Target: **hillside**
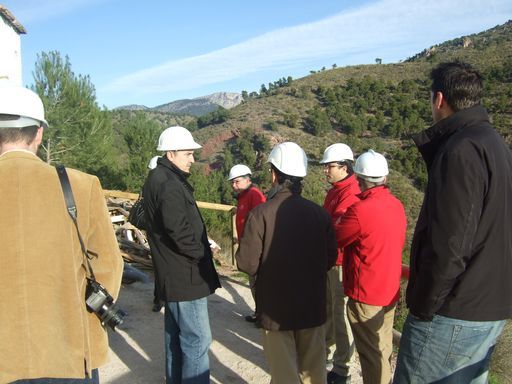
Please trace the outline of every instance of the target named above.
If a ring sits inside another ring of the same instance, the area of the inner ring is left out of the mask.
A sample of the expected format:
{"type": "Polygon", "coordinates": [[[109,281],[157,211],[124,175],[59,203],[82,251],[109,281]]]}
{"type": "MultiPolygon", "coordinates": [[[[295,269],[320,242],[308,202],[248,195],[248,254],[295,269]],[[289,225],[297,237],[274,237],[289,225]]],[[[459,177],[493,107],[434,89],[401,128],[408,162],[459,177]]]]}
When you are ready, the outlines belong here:
{"type": "Polygon", "coordinates": [[[510,36],[512,25],[512,20],[503,24],[482,32],[456,38],[431,47],[407,59],[406,62],[418,62],[435,60],[438,55],[442,56],[443,60],[449,60],[457,58],[470,61],[479,67],[487,67],[501,64],[503,56],[510,58],[512,55],[512,45],[510,40],[510,36]]]}
{"type": "Polygon", "coordinates": [[[311,163],[310,174],[306,180],[306,196],[321,203],[327,186],[318,163],[325,148],[335,142],[346,142],[358,154],[370,148],[384,153],[389,160],[392,172],[390,183],[397,194],[404,196],[411,226],[415,223],[417,209],[426,180],[426,172],[422,161],[410,138],[411,134],[424,129],[432,123],[429,101],[429,71],[439,62],[458,58],[470,62],[479,68],[484,76],[486,85],[484,103],[496,128],[511,145],[512,101],[512,21],[504,24],[483,32],[454,39],[426,49],[403,62],[392,64],[361,65],[312,71],[311,75],[298,79],[282,78],[251,94],[244,93],[244,101],[231,109],[219,109],[198,118],[155,111],[113,111],[113,127],[116,133],[119,176],[114,175],[111,188],[126,189],[137,192],[145,177],[147,159],[155,155],[155,143],[162,129],[171,125],[180,124],[194,131],[194,135],[204,146],[197,156],[206,176],[193,176],[198,184],[207,183],[209,188],[197,187],[198,199],[230,204],[234,201],[229,187],[224,179],[229,167],[236,162],[246,162],[254,171],[256,181],[265,189],[269,182],[264,162],[272,144],[287,140],[295,141],[306,150],[311,163]]]}
{"type": "Polygon", "coordinates": [[[371,146],[375,146],[382,150],[391,152],[395,149],[407,144],[410,133],[426,128],[430,123],[428,75],[433,66],[442,61],[460,59],[473,64],[481,70],[486,79],[486,96],[484,101],[498,130],[511,142],[510,127],[512,108],[510,101],[512,94],[512,20],[504,24],[484,32],[442,43],[401,63],[382,65],[362,65],[319,71],[309,76],[295,80],[291,84],[248,99],[230,111],[230,118],[223,123],[211,125],[197,132],[197,137],[209,146],[209,153],[203,153],[204,161],[210,161],[223,151],[225,139],[212,146],[207,144],[217,136],[225,137],[227,132],[235,132],[247,129],[261,133],[273,141],[294,140],[304,147],[313,161],[319,159],[326,145],[335,141],[346,141],[359,152],[371,146]],[[322,136],[316,136],[306,132],[309,111],[315,108],[326,110],[329,106],[325,96],[332,90],[336,93],[336,87],[351,86],[352,94],[340,103],[347,114],[365,124],[356,132],[351,131],[349,125],[329,116],[333,129],[322,136]],[[398,132],[391,132],[389,126],[395,118],[405,124],[410,123],[408,111],[400,110],[401,105],[390,105],[391,101],[406,102],[409,108],[417,109],[419,120],[398,132]],[[384,120],[376,130],[372,125],[375,117],[384,120]],[[380,105],[399,109],[395,110],[378,109],[380,105]]]}
{"type": "MultiPolygon", "coordinates": [[[[389,182],[395,193],[401,197],[407,209],[410,234],[414,225],[426,180],[426,171],[422,161],[410,138],[411,134],[424,129],[431,124],[428,75],[433,66],[442,61],[460,59],[473,63],[484,75],[486,85],[484,102],[496,128],[512,146],[512,102],[512,21],[483,32],[461,37],[430,47],[402,62],[394,64],[361,65],[319,70],[301,79],[283,78],[262,88],[259,93],[244,94],[245,101],[229,110],[216,110],[198,118],[153,111],[115,111],[113,126],[117,134],[119,158],[119,172],[126,173],[117,178],[125,181],[111,187],[138,192],[145,176],[145,161],[155,155],[155,143],[161,130],[170,125],[179,124],[191,129],[203,147],[199,154],[199,166],[205,170],[193,176],[197,199],[229,204],[234,202],[225,174],[233,163],[244,162],[253,169],[255,181],[265,188],[270,184],[264,161],[273,144],[286,140],[295,141],[307,151],[311,166],[306,182],[305,194],[309,198],[321,204],[327,187],[318,163],[325,148],[335,142],[344,142],[350,145],[356,154],[372,148],[385,154],[389,160],[392,173],[389,182]]],[[[207,218],[212,227],[219,227],[221,219],[207,218]]],[[[227,229],[215,228],[223,233],[227,229]]]]}
{"type": "MultiPolygon", "coordinates": [[[[426,181],[426,173],[421,159],[410,138],[411,134],[424,129],[432,123],[429,102],[429,71],[439,62],[458,58],[474,64],[483,73],[486,85],[484,103],[496,128],[512,146],[512,102],[512,21],[486,31],[440,43],[410,57],[406,61],[393,64],[358,65],[340,68],[322,69],[300,79],[282,78],[264,87],[258,92],[244,93],[244,102],[230,109],[219,109],[199,117],[147,110],[117,110],[112,112],[118,158],[116,173],[121,175],[107,175],[112,181],[109,187],[138,191],[145,177],[145,161],[155,155],[155,143],[162,128],[177,124],[189,128],[203,145],[199,161],[206,173],[220,169],[225,173],[232,162],[247,162],[255,171],[257,182],[264,184],[269,181],[265,179],[263,160],[273,144],[286,140],[295,141],[305,149],[311,162],[311,172],[317,179],[308,178],[312,193],[307,196],[320,203],[326,186],[317,163],[326,147],[334,142],[344,142],[350,145],[357,154],[370,148],[383,152],[390,161],[391,169],[412,187],[420,196],[426,181]],[[256,146],[262,140],[268,144],[256,146]]],[[[227,185],[213,185],[204,197],[228,204],[234,202],[227,185]]],[[[414,223],[415,217],[409,216],[410,223],[414,223]]]]}
{"type": "MultiPolygon", "coordinates": [[[[230,110],[228,118],[221,123],[209,125],[193,133],[204,146],[201,152],[201,163],[209,169],[228,168],[232,163],[245,162],[254,168],[257,182],[266,187],[268,182],[264,172],[265,152],[253,147],[254,154],[249,156],[240,139],[245,135],[251,140],[251,135],[266,138],[270,147],[275,143],[288,140],[296,142],[306,150],[311,164],[305,190],[306,196],[321,204],[327,186],[318,163],[325,148],[335,142],[344,142],[350,145],[356,154],[371,148],[384,153],[389,160],[392,172],[389,181],[391,187],[404,203],[408,216],[408,241],[411,235],[422,199],[422,191],[426,181],[426,171],[422,161],[410,138],[411,134],[427,128],[431,123],[428,73],[437,63],[447,60],[462,59],[478,66],[486,80],[486,94],[484,101],[496,128],[512,146],[511,125],[512,119],[512,22],[468,37],[462,37],[437,45],[434,54],[428,55],[426,50],[401,63],[382,65],[362,65],[323,70],[247,99],[240,105],[230,110]],[[327,120],[321,131],[315,131],[318,121],[327,120]]],[[[228,196],[222,202],[233,203],[223,185],[219,196],[228,196]]]]}

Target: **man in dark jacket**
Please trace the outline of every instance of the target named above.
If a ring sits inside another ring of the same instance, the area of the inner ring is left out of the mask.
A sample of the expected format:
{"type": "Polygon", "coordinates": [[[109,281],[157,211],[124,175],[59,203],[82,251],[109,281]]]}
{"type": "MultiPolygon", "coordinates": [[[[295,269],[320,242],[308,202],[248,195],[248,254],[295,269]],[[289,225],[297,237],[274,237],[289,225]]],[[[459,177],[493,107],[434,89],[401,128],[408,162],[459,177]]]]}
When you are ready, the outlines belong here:
{"type": "Polygon", "coordinates": [[[209,383],[209,366],[208,351],[212,340],[208,316],[206,297],[214,292],[221,285],[214,267],[205,226],[193,195],[193,189],[187,181],[191,166],[194,161],[193,150],[202,147],[196,143],[188,130],[182,127],[177,126],[166,129],[160,136],[157,150],[164,151],[165,155],[158,159],[157,167],[150,172],[144,186],[143,193],[149,245],[151,249],[155,268],[155,276],[159,298],[165,302],[166,375],[168,384],[181,383],[209,383]]]}
{"type": "Polygon", "coordinates": [[[324,324],[326,319],[326,272],[336,262],[337,248],[330,218],[323,208],[300,196],[302,179],[307,173],[307,158],[303,150],[295,143],[285,142],[275,146],[268,159],[271,164],[272,186],[267,202],[256,207],[250,212],[237,255],[238,268],[251,275],[256,275],[256,295],[257,317],[263,328],[263,346],[269,366],[273,384],[306,383],[326,384],[326,356],[324,324]]]}
{"type": "Polygon", "coordinates": [[[508,146],[491,125],[485,109],[480,105],[482,82],[480,74],[466,63],[442,63],[432,71],[431,103],[434,125],[414,138],[427,166],[429,177],[423,205],[416,227],[411,252],[411,272],[406,299],[410,312],[403,331],[395,376],[395,383],[453,382],[462,383],[487,383],[488,366],[491,353],[506,320],[512,316],[512,238],[510,229],[512,224],[512,157],[508,146]]]}

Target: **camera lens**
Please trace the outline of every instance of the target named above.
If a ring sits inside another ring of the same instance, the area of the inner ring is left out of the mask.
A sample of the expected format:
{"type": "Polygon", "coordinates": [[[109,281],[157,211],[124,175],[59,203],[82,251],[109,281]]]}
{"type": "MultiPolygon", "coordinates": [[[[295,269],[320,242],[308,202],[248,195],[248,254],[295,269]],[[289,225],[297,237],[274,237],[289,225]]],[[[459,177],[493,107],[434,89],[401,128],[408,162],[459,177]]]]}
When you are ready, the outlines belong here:
{"type": "Polygon", "coordinates": [[[123,311],[119,309],[120,310],[115,310],[112,308],[108,311],[112,314],[111,315],[107,322],[106,320],[105,323],[108,324],[115,332],[115,327],[122,324],[126,315],[127,314],[123,311]]]}
{"type": "Polygon", "coordinates": [[[101,311],[98,311],[98,315],[102,323],[106,324],[110,327],[115,331],[115,327],[121,324],[124,320],[126,313],[121,310],[116,308],[115,305],[108,306],[104,305],[101,311]]]}

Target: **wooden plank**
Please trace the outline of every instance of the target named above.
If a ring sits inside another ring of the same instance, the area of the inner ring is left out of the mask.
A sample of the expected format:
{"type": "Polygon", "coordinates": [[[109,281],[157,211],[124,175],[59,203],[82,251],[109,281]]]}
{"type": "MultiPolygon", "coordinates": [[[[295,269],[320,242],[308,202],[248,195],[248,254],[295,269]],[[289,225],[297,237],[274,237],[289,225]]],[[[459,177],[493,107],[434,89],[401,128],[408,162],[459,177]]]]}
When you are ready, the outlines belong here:
{"type": "Polygon", "coordinates": [[[126,220],[126,216],[122,215],[117,215],[113,216],[110,216],[111,222],[114,223],[125,222],[126,220]]]}
{"type": "Polygon", "coordinates": [[[137,200],[139,196],[138,194],[134,193],[120,191],[112,190],[103,190],[104,194],[105,197],[122,198],[130,200],[137,200]]]}
{"type": "MultiPolygon", "coordinates": [[[[231,217],[232,224],[231,255],[232,263],[234,266],[235,244],[236,229],[235,220],[236,206],[230,205],[198,201],[197,202],[198,207],[202,209],[210,209],[229,213],[233,216],[231,217]]],[[[139,198],[139,194],[114,190],[104,190],[104,196],[111,201],[114,199],[125,199],[134,202],[139,198]]],[[[130,247],[135,248],[134,251],[140,251],[140,248],[133,243],[125,240],[118,238],[118,241],[121,247],[130,247]]],[[[129,216],[125,209],[120,209],[118,210],[126,216],[129,216]]],[[[113,221],[119,219],[119,216],[110,220],[113,221]]],[[[136,234],[140,241],[140,233],[136,233],[136,234]]],[[[115,202],[122,205],[121,203],[115,202]]]]}
{"type": "Polygon", "coordinates": [[[125,248],[132,249],[135,251],[139,251],[148,254],[150,251],[149,247],[146,245],[139,244],[135,242],[129,240],[125,238],[122,238],[118,237],[118,242],[120,246],[125,248]]]}
{"type": "Polygon", "coordinates": [[[214,203],[205,202],[197,201],[197,204],[199,208],[209,209],[221,211],[230,212],[235,209],[235,207],[231,205],[220,204],[214,203]]]}
{"type": "Polygon", "coordinates": [[[133,262],[150,267],[154,266],[153,265],[151,260],[138,256],[127,253],[123,251],[121,251],[121,255],[126,261],[133,262]]]}
{"type": "MultiPolygon", "coordinates": [[[[199,208],[209,209],[221,211],[230,212],[234,210],[236,206],[215,203],[196,201],[199,208]]],[[[115,198],[122,198],[130,200],[137,200],[139,196],[138,194],[127,192],[112,190],[104,190],[105,197],[110,198],[108,197],[115,198]]]]}

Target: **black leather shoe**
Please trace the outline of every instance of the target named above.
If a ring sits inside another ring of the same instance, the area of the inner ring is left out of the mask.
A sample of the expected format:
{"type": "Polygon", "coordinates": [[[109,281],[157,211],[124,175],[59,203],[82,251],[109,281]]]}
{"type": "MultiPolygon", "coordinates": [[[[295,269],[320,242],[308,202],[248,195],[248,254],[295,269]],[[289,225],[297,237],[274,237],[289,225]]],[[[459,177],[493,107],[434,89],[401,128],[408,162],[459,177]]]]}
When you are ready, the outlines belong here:
{"type": "Polygon", "coordinates": [[[350,384],[351,380],[351,376],[342,376],[332,371],[327,374],[327,384],[350,384]]]}
{"type": "Polygon", "coordinates": [[[254,313],[253,315],[249,315],[245,316],[245,319],[247,322],[254,323],[257,321],[256,315],[254,313]]]}

